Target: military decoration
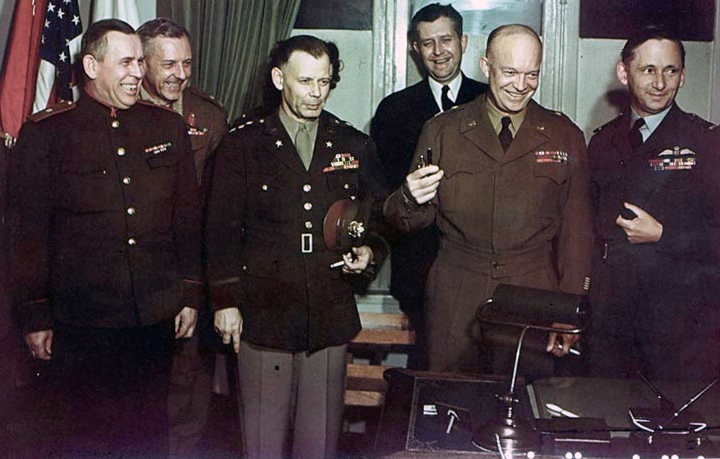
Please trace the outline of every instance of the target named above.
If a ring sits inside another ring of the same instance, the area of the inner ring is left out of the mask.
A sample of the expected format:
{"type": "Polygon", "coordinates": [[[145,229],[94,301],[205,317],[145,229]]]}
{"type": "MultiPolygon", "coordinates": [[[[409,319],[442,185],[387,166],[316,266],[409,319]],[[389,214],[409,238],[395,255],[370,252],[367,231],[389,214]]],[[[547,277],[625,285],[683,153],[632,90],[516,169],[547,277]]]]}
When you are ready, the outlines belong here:
{"type": "Polygon", "coordinates": [[[564,164],[568,163],[568,153],[564,151],[537,151],[535,153],[536,163],[557,163],[564,164]]]}
{"type": "Polygon", "coordinates": [[[324,168],[322,172],[330,172],[338,170],[344,170],[355,169],[359,168],[359,160],[355,159],[351,153],[337,153],[334,157],[329,166],[324,168]]]}

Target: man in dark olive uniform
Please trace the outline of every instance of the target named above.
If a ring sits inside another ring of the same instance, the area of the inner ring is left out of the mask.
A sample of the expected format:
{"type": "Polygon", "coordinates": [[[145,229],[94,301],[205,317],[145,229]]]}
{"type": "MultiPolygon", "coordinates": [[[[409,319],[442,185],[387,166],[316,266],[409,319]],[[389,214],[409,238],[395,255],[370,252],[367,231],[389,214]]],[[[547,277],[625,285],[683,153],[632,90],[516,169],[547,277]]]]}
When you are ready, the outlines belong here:
{"type": "Polygon", "coordinates": [[[343,255],[323,242],[323,220],[331,205],[340,199],[380,205],[384,196],[382,171],[371,139],[323,109],[331,89],[339,79],[339,54],[336,45],[310,36],[297,36],[278,43],[270,55],[272,83],[282,96],[281,104],[270,117],[247,121],[228,135],[219,148],[208,209],[207,236],[211,306],[215,311],[215,325],[225,342],[233,342],[237,350],[245,430],[244,444],[250,459],[275,457],[328,458],[335,455],[343,408],[347,343],[361,328],[353,291],[353,275],[372,273],[388,251],[385,242],[373,231],[381,214],[377,208],[365,223],[367,236],[362,245],[343,255]],[[331,270],[331,265],[340,261],[342,266],[331,270]]]}
{"type": "Polygon", "coordinates": [[[174,112],[138,101],[139,86],[144,73],[141,41],[130,26],[115,19],[93,23],[82,38],[81,61],[85,76],[84,91],[77,104],[66,103],[38,114],[25,124],[10,158],[8,177],[8,239],[13,276],[13,299],[26,327],[26,341],[33,357],[52,361],[61,400],[68,404],[60,419],[61,455],[76,457],[91,454],[112,457],[163,457],[167,455],[167,399],[173,339],[192,336],[201,292],[200,275],[199,198],[194,163],[184,121],[174,112]]]}

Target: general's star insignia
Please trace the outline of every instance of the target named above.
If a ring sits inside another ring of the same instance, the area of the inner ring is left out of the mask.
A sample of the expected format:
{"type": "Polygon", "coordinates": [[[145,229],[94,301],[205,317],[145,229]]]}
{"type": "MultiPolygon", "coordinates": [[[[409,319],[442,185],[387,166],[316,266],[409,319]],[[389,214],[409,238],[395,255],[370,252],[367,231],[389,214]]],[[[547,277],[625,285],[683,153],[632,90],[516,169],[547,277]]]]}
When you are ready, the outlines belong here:
{"type": "Polygon", "coordinates": [[[277,140],[275,143],[275,144],[277,148],[281,148],[283,146],[283,142],[281,140],[277,140]]]}
{"type": "Polygon", "coordinates": [[[327,141],[326,143],[326,147],[328,148],[332,148],[333,147],[333,143],[331,141],[327,141]]]}

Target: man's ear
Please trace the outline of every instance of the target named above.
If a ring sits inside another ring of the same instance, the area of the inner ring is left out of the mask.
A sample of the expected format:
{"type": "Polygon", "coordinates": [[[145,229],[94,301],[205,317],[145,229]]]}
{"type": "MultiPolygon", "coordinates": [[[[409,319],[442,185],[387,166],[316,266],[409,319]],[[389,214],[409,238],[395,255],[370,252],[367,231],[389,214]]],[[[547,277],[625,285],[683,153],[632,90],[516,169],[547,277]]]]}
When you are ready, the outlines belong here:
{"type": "Polygon", "coordinates": [[[95,79],[97,76],[97,61],[94,56],[90,55],[91,54],[86,54],[82,59],[82,63],[85,74],[91,79],[95,79]]]}
{"type": "Polygon", "coordinates": [[[284,83],[284,77],[283,73],[281,69],[277,67],[273,67],[271,70],[271,77],[273,84],[277,90],[282,91],[284,83]]]}
{"type": "Polygon", "coordinates": [[[417,41],[413,41],[412,44],[412,48],[417,55],[420,55],[419,47],[417,41]]]}
{"type": "Polygon", "coordinates": [[[480,68],[486,78],[489,78],[489,68],[490,64],[486,56],[484,56],[480,58],[479,64],[480,68]]]}
{"type": "Polygon", "coordinates": [[[618,80],[624,85],[627,86],[628,84],[627,69],[625,65],[625,64],[621,61],[617,63],[616,68],[616,72],[618,80]]]}

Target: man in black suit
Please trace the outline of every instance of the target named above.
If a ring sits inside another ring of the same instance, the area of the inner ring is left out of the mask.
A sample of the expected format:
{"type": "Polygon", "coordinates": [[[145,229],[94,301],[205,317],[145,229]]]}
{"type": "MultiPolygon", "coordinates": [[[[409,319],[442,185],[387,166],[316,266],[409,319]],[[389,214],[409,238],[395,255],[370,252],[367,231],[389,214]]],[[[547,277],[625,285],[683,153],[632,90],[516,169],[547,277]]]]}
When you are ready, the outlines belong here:
{"type": "MultiPolygon", "coordinates": [[[[467,45],[467,37],[462,31],[463,18],[452,6],[435,3],[422,8],[412,18],[408,34],[414,50],[420,59],[427,74],[426,78],[414,85],[386,97],[380,104],[371,124],[371,135],[377,146],[379,156],[384,165],[387,184],[391,190],[399,188],[407,175],[421,129],[424,123],[438,113],[449,109],[453,106],[469,102],[488,90],[487,85],[463,76],[460,68],[462,57],[467,45]]],[[[409,316],[413,328],[417,334],[416,350],[409,357],[408,367],[426,370],[424,305],[425,281],[430,267],[437,253],[439,237],[437,227],[433,225],[416,233],[400,236],[393,242],[391,262],[391,293],[399,301],[401,310],[409,316]]]]}

